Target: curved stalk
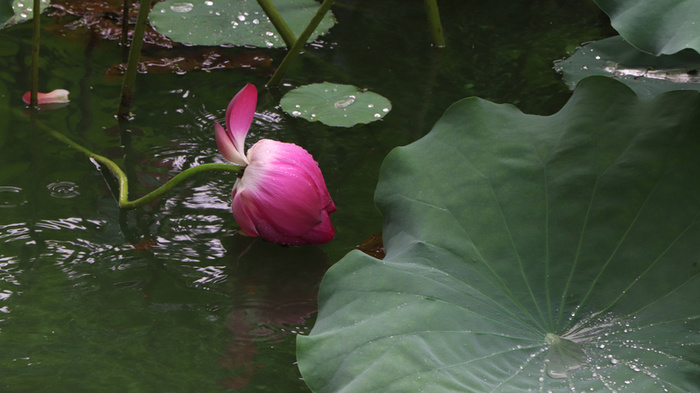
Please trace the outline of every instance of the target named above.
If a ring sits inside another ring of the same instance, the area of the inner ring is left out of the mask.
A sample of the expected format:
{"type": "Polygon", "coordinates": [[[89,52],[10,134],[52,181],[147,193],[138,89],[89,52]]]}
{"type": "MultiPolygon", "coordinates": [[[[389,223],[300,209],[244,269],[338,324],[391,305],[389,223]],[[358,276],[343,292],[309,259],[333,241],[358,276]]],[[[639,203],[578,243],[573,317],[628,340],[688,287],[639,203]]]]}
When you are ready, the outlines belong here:
{"type": "Polygon", "coordinates": [[[181,172],[172,178],[155,190],[142,197],[132,201],[128,200],[128,179],[123,170],[113,161],[103,156],[96,154],[65,136],[61,133],[41,123],[36,122],[36,126],[61,141],[84,154],[93,161],[108,168],[118,180],[119,188],[118,202],[120,207],[124,209],[135,209],[145,205],[160,197],[182,181],[197,173],[215,171],[223,171],[241,174],[245,168],[231,164],[219,163],[209,163],[189,168],[181,172]]]}

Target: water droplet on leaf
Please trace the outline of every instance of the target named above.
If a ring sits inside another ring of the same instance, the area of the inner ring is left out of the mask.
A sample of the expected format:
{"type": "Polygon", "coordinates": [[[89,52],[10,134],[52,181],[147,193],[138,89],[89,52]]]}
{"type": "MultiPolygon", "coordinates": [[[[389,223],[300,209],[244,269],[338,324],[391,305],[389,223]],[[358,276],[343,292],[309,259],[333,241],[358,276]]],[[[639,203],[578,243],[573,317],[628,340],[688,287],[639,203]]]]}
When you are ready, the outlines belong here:
{"type": "Polygon", "coordinates": [[[170,5],[170,9],[174,12],[181,13],[186,13],[191,11],[194,7],[195,6],[191,3],[187,2],[177,2],[179,3],[174,3],[170,5]]]}
{"type": "Polygon", "coordinates": [[[348,96],[334,103],[334,107],[338,109],[345,108],[354,103],[357,96],[351,95],[348,96]]]}

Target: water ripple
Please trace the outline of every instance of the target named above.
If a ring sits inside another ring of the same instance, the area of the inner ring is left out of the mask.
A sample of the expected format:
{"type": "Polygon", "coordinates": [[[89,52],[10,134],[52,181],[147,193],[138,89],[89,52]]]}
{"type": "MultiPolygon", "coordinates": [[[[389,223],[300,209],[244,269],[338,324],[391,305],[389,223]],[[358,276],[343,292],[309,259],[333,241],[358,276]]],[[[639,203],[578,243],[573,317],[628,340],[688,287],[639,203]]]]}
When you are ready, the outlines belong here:
{"type": "Polygon", "coordinates": [[[78,189],[78,185],[74,183],[66,181],[58,181],[60,182],[51,183],[46,186],[49,191],[51,196],[57,198],[66,199],[75,197],[79,195],[78,189]]]}
{"type": "Polygon", "coordinates": [[[10,208],[15,207],[26,204],[27,202],[22,195],[22,190],[20,187],[6,186],[0,186],[0,208],[10,208]]]}

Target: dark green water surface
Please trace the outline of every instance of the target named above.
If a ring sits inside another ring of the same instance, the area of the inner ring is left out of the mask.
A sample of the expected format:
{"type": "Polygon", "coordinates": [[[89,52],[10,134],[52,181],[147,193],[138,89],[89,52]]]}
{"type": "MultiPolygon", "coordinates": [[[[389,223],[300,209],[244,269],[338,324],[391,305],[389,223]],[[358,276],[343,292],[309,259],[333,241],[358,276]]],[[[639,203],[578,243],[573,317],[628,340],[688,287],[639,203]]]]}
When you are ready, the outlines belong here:
{"type": "MultiPolygon", "coordinates": [[[[82,155],[31,126],[30,119],[1,108],[0,117],[0,392],[213,392],[235,389],[245,392],[308,392],[295,366],[295,336],[310,331],[316,311],[316,289],[326,269],[371,234],[381,231],[381,218],[372,200],[381,161],[392,148],[420,139],[453,101],[475,95],[498,102],[515,104],[525,112],[546,115],[556,112],[571,94],[552,69],[552,61],[569,55],[579,43],[612,35],[607,18],[589,1],[439,1],[448,47],[440,50],[431,47],[422,2],[338,0],[333,9],[338,24],[300,57],[280,89],[264,90],[269,70],[259,68],[173,74],[139,74],[133,107],[134,119],[120,127],[115,118],[120,81],[104,77],[106,69],[121,61],[121,48],[113,41],[101,40],[82,26],[65,36],[53,17],[43,16],[40,91],[64,88],[72,92],[69,106],[39,113],[38,119],[89,148],[118,162],[129,173],[132,197],[147,192],[181,170],[200,163],[223,161],[214,142],[213,120],[222,121],[228,101],[247,82],[256,84],[261,92],[256,117],[247,141],[251,144],[263,137],[297,143],[311,152],[319,162],[338,210],[333,216],[337,238],[325,246],[285,248],[239,235],[230,208],[231,174],[210,173],[193,178],[158,201],[136,211],[120,211],[113,196],[111,178],[82,155]],[[394,108],[383,121],[348,129],[327,127],[286,116],[276,105],[290,87],[325,81],[365,87],[390,99],[394,108]]],[[[0,30],[0,105],[24,112],[21,96],[30,86],[31,23],[0,30]]],[[[279,64],[285,51],[226,48],[230,56],[259,51],[279,64]]]]}

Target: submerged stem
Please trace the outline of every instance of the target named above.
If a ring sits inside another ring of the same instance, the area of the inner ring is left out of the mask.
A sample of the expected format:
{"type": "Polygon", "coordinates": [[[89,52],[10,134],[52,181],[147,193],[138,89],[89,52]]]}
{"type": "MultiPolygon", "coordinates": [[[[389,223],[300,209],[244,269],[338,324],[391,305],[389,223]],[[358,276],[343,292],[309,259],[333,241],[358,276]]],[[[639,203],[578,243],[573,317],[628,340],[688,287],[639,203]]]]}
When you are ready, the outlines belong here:
{"type": "Polygon", "coordinates": [[[121,92],[120,104],[116,115],[121,118],[126,118],[128,117],[134,89],[138,63],[142,46],[146,23],[151,5],[151,0],[141,0],[137,20],[132,37],[129,53],[128,61],[121,92]]]}
{"type": "Polygon", "coordinates": [[[311,35],[323,18],[334,2],[334,0],[324,0],[320,7],[305,29],[292,46],[280,65],[266,85],[268,87],[274,86],[278,85],[282,77],[292,62],[301,51],[311,35]]]}
{"type": "Polygon", "coordinates": [[[113,161],[103,156],[96,154],[57,131],[37,121],[36,126],[54,137],[86,155],[87,157],[108,168],[117,179],[119,184],[119,189],[118,202],[120,207],[124,209],[134,209],[145,205],[163,195],[184,180],[197,173],[215,171],[223,171],[241,174],[244,168],[236,165],[221,163],[209,163],[189,168],[179,173],[155,190],[138,199],[131,201],[128,200],[128,179],[123,170],[113,161]]]}
{"type": "Polygon", "coordinates": [[[33,29],[31,75],[31,82],[30,105],[35,108],[38,107],[38,81],[39,77],[38,73],[39,65],[40,37],[40,26],[41,28],[40,19],[41,12],[40,5],[40,0],[33,0],[33,29]]]}

